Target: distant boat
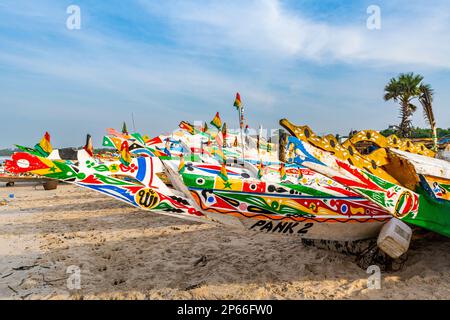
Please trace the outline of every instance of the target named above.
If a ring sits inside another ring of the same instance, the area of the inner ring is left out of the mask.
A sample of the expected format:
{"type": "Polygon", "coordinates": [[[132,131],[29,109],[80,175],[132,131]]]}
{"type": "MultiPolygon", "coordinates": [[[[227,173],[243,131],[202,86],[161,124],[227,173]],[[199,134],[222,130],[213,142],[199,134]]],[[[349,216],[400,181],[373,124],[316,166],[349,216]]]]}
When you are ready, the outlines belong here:
{"type": "Polygon", "coordinates": [[[3,157],[0,161],[0,182],[5,183],[7,187],[11,187],[15,185],[15,183],[42,183],[47,191],[48,190],[56,189],[57,184],[57,180],[54,180],[37,176],[38,175],[29,175],[31,174],[25,175],[13,174],[5,170],[5,161],[7,161],[9,157],[3,157]]]}

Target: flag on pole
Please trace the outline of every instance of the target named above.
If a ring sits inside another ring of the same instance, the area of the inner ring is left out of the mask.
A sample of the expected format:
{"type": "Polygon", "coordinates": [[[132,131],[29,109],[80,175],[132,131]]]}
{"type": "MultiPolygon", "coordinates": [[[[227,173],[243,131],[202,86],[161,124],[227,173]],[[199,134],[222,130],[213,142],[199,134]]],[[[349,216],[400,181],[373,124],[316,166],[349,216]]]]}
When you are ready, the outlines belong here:
{"type": "Polygon", "coordinates": [[[181,154],[180,159],[179,168],[178,166],[178,171],[179,173],[183,173],[185,169],[185,162],[183,154],[181,154]]]}
{"type": "Polygon", "coordinates": [[[222,180],[227,181],[228,181],[228,177],[226,167],[225,162],[223,162],[219,173],[218,176],[222,178],[222,180]]]}
{"type": "Polygon", "coordinates": [[[181,121],[179,125],[180,128],[187,131],[188,132],[193,135],[195,134],[195,130],[194,126],[189,123],[185,121],[181,121]]]}
{"type": "Polygon", "coordinates": [[[45,157],[47,157],[53,150],[52,146],[50,142],[50,136],[48,132],[45,132],[44,136],[43,137],[38,144],[35,145],[35,149],[39,152],[38,153],[45,157]]]}
{"type": "Polygon", "coordinates": [[[239,93],[236,93],[236,99],[235,97],[234,108],[235,106],[237,111],[238,110],[242,107],[240,95],[239,93]]]}
{"type": "Polygon", "coordinates": [[[221,130],[222,124],[219,113],[218,111],[215,116],[211,122],[209,122],[219,130],[221,130]]]}
{"type": "Polygon", "coordinates": [[[205,121],[204,126],[202,131],[205,133],[209,130],[207,123],[205,121]]]}
{"type": "Polygon", "coordinates": [[[244,108],[242,104],[240,94],[238,93],[236,93],[236,97],[233,105],[239,113],[239,119],[240,129],[243,129],[244,127],[244,108]]]}

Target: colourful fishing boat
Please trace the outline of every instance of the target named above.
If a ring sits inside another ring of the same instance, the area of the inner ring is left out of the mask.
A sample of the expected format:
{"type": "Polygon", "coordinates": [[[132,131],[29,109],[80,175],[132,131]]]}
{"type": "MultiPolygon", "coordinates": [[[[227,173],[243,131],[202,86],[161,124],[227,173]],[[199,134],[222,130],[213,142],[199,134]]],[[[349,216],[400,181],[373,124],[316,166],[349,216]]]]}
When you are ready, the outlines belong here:
{"type": "MultiPolygon", "coordinates": [[[[302,238],[348,241],[372,238],[376,236],[383,225],[390,220],[391,215],[382,208],[336,181],[314,171],[295,164],[286,165],[267,155],[268,160],[253,164],[259,150],[244,150],[254,161],[235,161],[240,154],[237,147],[228,149],[228,154],[237,154],[233,160],[222,163],[212,155],[222,149],[219,144],[200,147],[194,146],[192,141],[211,139],[202,134],[185,130],[159,140],[143,139],[141,135],[125,135],[109,130],[110,135],[104,138],[105,144],[116,147],[122,158],[116,161],[99,161],[83,150],[77,152],[77,161],[53,160],[33,153],[21,152],[14,154],[11,161],[7,161],[7,170],[11,172],[32,172],[39,175],[72,183],[107,195],[134,206],[147,210],[191,220],[213,222],[271,234],[296,236],[302,238]],[[165,154],[158,156],[148,149],[150,140],[152,149],[165,154]],[[183,137],[174,141],[173,136],[183,137]],[[182,151],[175,157],[175,150],[182,151]]],[[[274,151],[273,157],[279,157],[274,151]]]]}
{"type": "Polygon", "coordinates": [[[398,166],[407,167],[407,169],[401,170],[402,174],[401,180],[413,190],[420,195],[419,212],[415,217],[409,216],[404,217],[403,220],[407,222],[444,235],[450,238],[450,163],[444,160],[436,159],[392,149],[390,152],[390,157],[393,167],[398,166]]]}
{"type": "Polygon", "coordinates": [[[321,142],[314,141],[315,146],[298,134],[305,127],[298,127],[293,125],[286,120],[281,120],[281,124],[297,136],[286,136],[282,138],[280,156],[287,161],[305,166],[330,178],[344,185],[403,221],[450,237],[450,205],[448,191],[450,184],[450,162],[429,157],[432,153],[420,146],[405,145],[408,151],[400,150],[392,147],[382,148],[379,144],[373,155],[357,155],[355,151],[350,152],[348,147],[353,148],[349,143],[346,151],[349,156],[345,157],[346,153],[332,152],[340,147],[336,144],[331,150],[317,147],[321,142]],[[371,164],[368,167],[361,164],[371,164]]]}

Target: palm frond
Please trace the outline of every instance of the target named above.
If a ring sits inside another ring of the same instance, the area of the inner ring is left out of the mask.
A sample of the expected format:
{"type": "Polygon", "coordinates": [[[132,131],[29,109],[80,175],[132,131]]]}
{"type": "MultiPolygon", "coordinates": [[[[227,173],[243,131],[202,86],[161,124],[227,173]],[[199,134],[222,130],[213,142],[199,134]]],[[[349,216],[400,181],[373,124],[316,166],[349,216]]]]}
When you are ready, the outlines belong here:
{"type": "Polygon", "coordinates": [[[401,95],[401,88],[397,79],[393,78],[392,78],[389,83],[385,86],[384,91],[385,91],[384,98],[385,101],[393,100],[397,102],[399,98],[401,95]]]}
{"type": "Polygon", "coordinates": [[[428,123],[432,127],[436,125],[434,114],[432,106],[433,98],[433,91],[431,88],[431,86],[426,84],[427,85],[421,85],[420,88],[421,96],[420,94],[419,100],[423,108],[424,117],[425,119],[428,123]]]}

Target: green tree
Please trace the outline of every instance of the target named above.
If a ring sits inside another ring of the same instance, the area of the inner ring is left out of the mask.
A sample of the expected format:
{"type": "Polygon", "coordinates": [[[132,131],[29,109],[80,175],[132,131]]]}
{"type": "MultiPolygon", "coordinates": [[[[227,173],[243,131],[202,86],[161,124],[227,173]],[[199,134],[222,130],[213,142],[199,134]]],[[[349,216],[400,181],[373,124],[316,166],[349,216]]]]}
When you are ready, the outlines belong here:
{"type": "Polygon", "coordinates": [[[122,133],[128,135],[128,132],[126,122],[123,122],[122,131],[122,133]]]}
{"type": "Polygon", "coordinates": [[[410,137],[412,132],[411,121],[411,117],[417,109],[417,106],[413,104],[413,100],[417,98],[421,95],[420,89],[423,78],[423,76],[412,73],[402,73],[396,78],[392,78],[388,84],[384,87],[384,100],[388,101],[392,100],[400,104],[400,116],[401,120],[397,134],[401,137],[410,137]]]}

